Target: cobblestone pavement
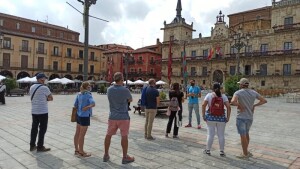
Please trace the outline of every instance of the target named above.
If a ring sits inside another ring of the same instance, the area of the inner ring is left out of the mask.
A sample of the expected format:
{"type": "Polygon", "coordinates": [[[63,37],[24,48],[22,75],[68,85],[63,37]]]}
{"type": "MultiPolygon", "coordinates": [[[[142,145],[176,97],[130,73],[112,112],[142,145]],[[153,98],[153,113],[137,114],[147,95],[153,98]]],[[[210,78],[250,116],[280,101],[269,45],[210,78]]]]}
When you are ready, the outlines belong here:
{"type": "MultiPolygon", "coordinates": [[[[157,139],[154,141],[148,141],[144,139],[144,115],[133,114],[133,111],[130,112],[131,118],[131,125],[129,139],[129,154],[135,156],[136,162],[122,166],[121,161],[122,153],[120,143],[120,137],[119,133],[113,137],[110,151],[111,161],[107,163],[102,162],[103,150],[103,143],[107,127],[108,109],[108,103],[106,95],[101,95],[93,94],[96,102],[91,123],[86,136],[85,146],[85,150],[92,153],[92,156],[88,158],[81,158],[74,156],[73,137],[75,130],[75,123],[70,123],[70,117],[71,109],[75,95],[54,95],[54,101],[49,103],[50,108],[48,129],[45,140],[45,146],[53,149],[49,152],[43,153],[29,152],[29,140],[31,124],[30,104],[30,100],[29,96],[19,97],[7,97],[6,100],[7,105],[0,105],[0,168],[6,169],[41,168],[149,168],[169,169],[167,168],[180,168],[184,169],[189,168],[248,168],[268,168],[272,169],[287,168],[300,168],[300,129],[299,125],[300,119],[300,104],[294,103],[286,103],[284,98],[275,98],[269,99],[267,104],[256,109],[254,122],[250,134],[251,138],[250,145],[250,150],[255,156],[247,160],[241,160],[234,157],[242,152],[239,137],[236,130],[235,121],[236,110],[233,106],[232,117],[226,127],[225,136],[226,140],[225,151],[228,157],[220,157],[218,149],[218,141],[216,136],[212,152],[212,156],[206,156],[202,152],[205,147],[206,137],[206,125],[202,123],[203,128],[199,130],[195,128],[180,128],[179,133],[180,139],[165,138],[164,135],[168,119],[164,116],[157,116],[154,122],[153,134],[157,139]]],[[[184,102],[183,125],[187,125],[187,106],[184,102]]],[[[134,94],[134,103],[136,103],[140,95],[134,94]]],[[[193,125],[196,126],[195,114],[193,120],[193,125]]]]}

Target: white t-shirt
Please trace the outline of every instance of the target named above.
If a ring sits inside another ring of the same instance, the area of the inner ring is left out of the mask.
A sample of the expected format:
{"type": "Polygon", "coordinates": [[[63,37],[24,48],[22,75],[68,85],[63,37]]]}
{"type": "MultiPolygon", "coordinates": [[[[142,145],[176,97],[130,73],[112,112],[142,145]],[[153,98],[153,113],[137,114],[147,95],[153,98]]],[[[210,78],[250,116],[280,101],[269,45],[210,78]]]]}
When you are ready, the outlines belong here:
{"type": "MultiPolygon", "coordinates": [[[[207,111],[211,105],[211,103],[214,96],[215,98],[214,93],[209,93],[205,96],[204,101],[208,101],[208,106],[207,104],[206,111],[207,111]]],[[[222,94],[223,103],[228,102],[229,101],[226,95],[224,94],[222,94]]]]}
{"type": "MultiPolygon", "coordinates": [[[[51,93],[48,87],[43,85],[37,89],[33,98],[31,102],[32,107],[31,110],[32,114],[44,114],[48,113],[48,103],[47,98],[51,93]]],[[[30,93],[30,100],[31,98],[33,93],[37,87],[41,85],[42,84],[35,84],[30,87],[29,95],[30,93]]]]}

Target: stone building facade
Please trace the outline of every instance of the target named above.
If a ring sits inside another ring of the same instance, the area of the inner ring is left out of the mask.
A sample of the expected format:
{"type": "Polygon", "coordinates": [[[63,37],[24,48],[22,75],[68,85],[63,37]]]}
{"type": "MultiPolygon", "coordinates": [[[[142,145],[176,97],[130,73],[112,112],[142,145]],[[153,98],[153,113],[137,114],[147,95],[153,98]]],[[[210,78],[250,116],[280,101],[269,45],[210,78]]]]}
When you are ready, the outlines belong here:
{"type": "Polygon", "coordinates": [[[177,14],[174,20],[170,24],[164,23],[164,35],[162,51],[162,80],[174,82],[184,83],[183,73],[184,69],[183,62],[184,49],[185,47],[188,79],[195,79],[199,85],[210,87],[213,82],[224,83],[226,79],[232,75],[238,74],[238,64],[240,69],[239,74],[249,79],[252,87],[259,89],[281,88],[282,89],[296,89],[300,88],[300,0],[291,0],[273,1],[271,6],[228,15],[229,19],[229,26],[225,22],[221,10],[217,17],[216,24],[211,28],[211,37],[202,37],[201,33],[197,38],[192,38],[193,27],[193,23],[188,24],[181,15],[181,0],[177,1],[177,14]],[[234,40],[234,35],[239,35],[245,38],[235,38],[243,43],[234,40]],[[245,39],[248,35],[249,40],[245,39]],[[210,54],[213,58],[209,59],[210,54]],[[237,44],[240,44],[239,49],[237,44]]]}
{"type": "MultiPolygon", "coordinates": [[[[1,36],[0,51],[0,74],[4,76],[9,76],[18,79],[25,77],[33,77],[39,72],[43,72],[52,79],[66,77],[70,79],[76,79],[83,80],[83,58],[84,44],[79,41],[79,33],[66,28],[42,22],[27,19],[15,16],[0,13],[0,32],[1,36]]],[[[104,68],[106,61],[103,57],[102,51],[106,50],[95,46],[89,46],[88,79],[91,80],[106,79],[106,71],[104,68]]]]}

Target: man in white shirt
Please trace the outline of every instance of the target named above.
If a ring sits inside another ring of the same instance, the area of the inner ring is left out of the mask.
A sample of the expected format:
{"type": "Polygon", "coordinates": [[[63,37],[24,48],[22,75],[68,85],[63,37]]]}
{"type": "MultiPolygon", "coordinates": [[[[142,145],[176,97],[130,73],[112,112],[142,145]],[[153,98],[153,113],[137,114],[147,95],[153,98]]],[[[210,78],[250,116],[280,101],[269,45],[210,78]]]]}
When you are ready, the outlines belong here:
{"type": "Polygon", "coordinates": [[[36,150],[39,152],[43,152],[50,151],[50,148],[45,148],[44,145],[44,139],[47,128],[48,120],[48,101],[52,101],[53,99],[52,95],[48,87],[44,85],[45,81],[48,78],[42,73],[38,73],[36,77],[38,84],[36,84],[32,85],[29,92],[31,97],[31,101],[32,109],[31,108],[32,116],[32,125],[31,132],[30,147],[30,151],[32,151],[36,150]],[[36,144],[36,138],[38,134],[38,138],[37,147],[36,144]]]}
{"type": "Polygon", "coordinates": [[[2,81],[0,84],[0,102],[2,102],[2,104],[5,104],[5,96],[6,86],[2,81]]]}

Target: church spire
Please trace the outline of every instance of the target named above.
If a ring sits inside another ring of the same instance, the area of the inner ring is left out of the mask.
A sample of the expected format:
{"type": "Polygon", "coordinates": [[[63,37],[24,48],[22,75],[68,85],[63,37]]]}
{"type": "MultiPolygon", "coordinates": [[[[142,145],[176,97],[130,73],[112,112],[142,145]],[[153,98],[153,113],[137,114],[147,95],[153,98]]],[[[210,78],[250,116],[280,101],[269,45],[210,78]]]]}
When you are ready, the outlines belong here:
{"type": "Polygon", "coordinates": [[[181,17],[181,13],[182,9],[181,0],[178,0],[177,4],[177,8],[176,9],[177,13],[176,17],[181,17]]]}

